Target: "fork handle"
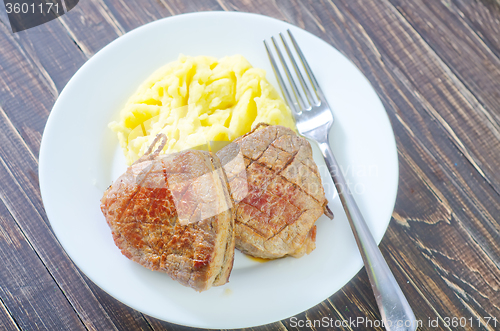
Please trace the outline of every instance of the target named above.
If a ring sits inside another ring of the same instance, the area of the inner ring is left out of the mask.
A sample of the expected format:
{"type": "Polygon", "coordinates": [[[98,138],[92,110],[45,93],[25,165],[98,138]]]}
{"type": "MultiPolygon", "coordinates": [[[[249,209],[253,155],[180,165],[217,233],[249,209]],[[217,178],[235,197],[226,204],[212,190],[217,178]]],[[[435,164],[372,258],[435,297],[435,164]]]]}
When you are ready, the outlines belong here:
{"type": "Polygon", "coordinates": [[[414,314],[410,306],[381,253],[353,197],[348,187],[344,177],[334,156],[328,142],[319,142],[319,146],[338,192],[339,196],[353,232],[365,266],[386,330],[395,331],[412,331],[416,330],[417,324],[414,314]]]}

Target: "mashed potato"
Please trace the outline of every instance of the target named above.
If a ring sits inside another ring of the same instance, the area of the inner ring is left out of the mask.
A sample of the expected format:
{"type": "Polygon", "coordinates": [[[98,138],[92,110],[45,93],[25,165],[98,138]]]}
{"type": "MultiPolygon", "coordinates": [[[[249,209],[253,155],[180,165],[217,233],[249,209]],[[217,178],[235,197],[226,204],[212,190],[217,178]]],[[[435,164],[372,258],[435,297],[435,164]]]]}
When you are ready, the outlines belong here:
{"type": "Polygon", "coordinates": [[[121,112],[119,122],[113,122],[109,125],[117,134],[128,163],[131,164],[143,154],[159,132],[166,134],[168,141],[163,151],[167,153],[179,151],[208,143],[210,141],[230,141],[248,132],[261,121],[273,125],[282,125],[296,130],[293,117],[289,109],[273,87],[266,79],[264,70],[252,67],[242,55],[231,56],[220,59],[204,56],[190,57],[181,55],[178,60],[170,63],[154,72],[139,88],[137,92],[130,98],[121,112]]]}

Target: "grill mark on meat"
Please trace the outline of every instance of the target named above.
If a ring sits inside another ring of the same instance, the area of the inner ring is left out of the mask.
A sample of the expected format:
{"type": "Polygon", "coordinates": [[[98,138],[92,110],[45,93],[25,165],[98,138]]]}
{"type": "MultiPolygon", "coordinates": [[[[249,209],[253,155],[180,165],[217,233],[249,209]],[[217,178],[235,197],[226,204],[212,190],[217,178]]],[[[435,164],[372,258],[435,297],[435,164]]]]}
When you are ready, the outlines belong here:
{"type": "MultiPolygon", "coordinates": [[[[288,182],[294,185],[299,188],[306,194],[322,205],[324,203],[320,201],[314,196],[303,189],[297,184],[292,182],[287,178],[283,175],[280,176],[285,179],[288,182]]],[[[318,177],[314,172],[312,173],[316,178],[317,182],[321,183],[320,184],[320,186],[322,182],[320,177],[318,177]]],[[[287,170],[291,165],[292,162],[293,164],[293,159],[292,161],[287,167],[282,170],[282,172],[287,170]]],[[[301,165],[302,164],[303,166],[303,163],[299,161],[301,165]]],[[[322,195],[324,199],[324,192],[322,195]]],[[[310,168],[306,166],[306,168],[307,168],[309,169],[310,168]]],[[[322,186],[321,187],[323,190],[322,186]]]]}
{"type": "MultiPolygon", "coordinates": [[[[269,199],[264,202],[268,202],[271,200],[275,200],[282,201],[282,203],[288,203],[296,208],[301,212],[298,214],[293,214],[293,218],[287,218],[282,215],[277,215],[278,219],[282,219],[286,222],[281,229],[277,231],[280,232],[286,227],[295,223],[305,211],[309,210],[310,208],[305,209],[301,209],[300,207],[293,204],[288,201],[284,200],[283,196],[278,195],[274,193],[267,189],[269,185],[264,189],[262,189],[253,187],[252,192],[258,191],[260,193],[250,200],[255,203],[254,204],[246,203],[244,200],[239,203],[254,210],[259,214],[263,215],[269,220],[275,219],[276,215],[272,215],[272,213],[263,211],[255,206],[256,201],[260,201],[263,194],[267,194],[270,196],[275,197],[275,199],[269,199]]],[[[267,235],[252,226],[248,223],[244,223],[237,220],[236,221],[254,229],[255,231],[259,233],[264,237],[269,239],[267,235]]],[[[276,235],[275,233],[271,238],[276,235]]],[[[254,218],[256,217],[254,214],[254,218]]]]}
{"type": "MultiPolygon", "coordinates": [[[[298,185],[290,181],[280,173],[287,169],[287,165],[288,166],[293,162],[294,158],[298,152],[296,153],[295,153],[293,158],[290,158],[290,159],[282,169],[277,173],[272,169],[264,164],[261,163],[257,161],[254,161],[246,167],[246,171],[254,163],[259,165],[273,172],[277,176],[279,176],[288,183],[294,186],[294,188],[299,190],[306,195],[307,195],[313,199],[320,204],[322,204],[322,202],[317,199],[313,196],[307,192],[298,185]]],[[[267,190],[269,185],[274,181],[271,180],[267,182],[266,182],[265,186],[261,189],[259,187],[259,191],[262,193],[261,194],[266,190],[267,190]]],[[[305,163],[299,162],[303,165],[310,169],[310,168],[305,165],[303,164],[305,163]]]]}
{"type": "MultiPolygon", "coordinates": [[[[248,157],[248,159],[252,159],[250,160],[255,161],[259,159],[279,137],[278,136],[276,131],[276,135],[274,138],[262,152],[254,159],[248,157]]],[[[245,138],[252,133],[260,126],[262,126],[263,123],[259,123],[253,131],[241,137],[234,141],[236,143],[239,141],[243,141],[244,139],[245,138]]]]}
{"type": "MultiPolygon", "coordinates": [[[[261,155],[254,160],[247,166],[246,165],[246,170],[248,170],[248,168],[254,164],[257,164],[269,170],[274,173],[275,176],[280,176],[285,179],[286,181],[286,177],[281,176],[281,172],[289,165],[293,162],[294,159],[298,152],[294,153],[285,164],[282,168],[277,171],[258,161],[263,154],[267,151],[272,144],[272,142],[264,151],[261,155]]],[[[263,193],[268,187],[271,184],[272,180],[270,180],[266,182],[264,187],[261,186],[260,191],[263,193]]],[[[275,140],[277,139],[276,137],[275,140]]]]}
{"type": "MultiPolygon", "coordinates": [[[[326,202],[319,172],[312,157],[312,150],[308,142],[287,128],[276,126],[258,125],[252,132],[234,141],[242,149],[245,162],[249,191],[247,197],[238,203],[236,226],[237,247],[244,252],[256,256],[268,258],[274,258],[290,255],[298,257],[314,249],[314,236],[309,235],[315,221],[324,213],[326,202]]],[[[220,153],[225,155],[230,151],[220,153]]]]}
{"type": "MultiPolygon", "coordinates": [[[[294,183],[290,182],[287,178],[281,175],[282,172],[287,169],[287,167],[291,165],[295,159],[300,150],[300,148],[295,152],[293,154],[285,164],[279,171],[274,170],[266,165],[258,161],[269,149],[271,146],[284,152],[289,153],[283,149],[278,146],[273,145],[279,138],[286,137],[290,137],[293,135],[287,134],[278,137],[278,131],[276,136],[273,140],[263,151],[256,159],[254,159],[247,157],[246,158],[250,159],[252,162],[246,166],[247,170],[254,162],[274,172],[277,177],[279,175],[283,178],[288,182],[301,189],[301,191],[309,196],[319,203],[321,204],[323,203],[294,183]]],[[[321,181],[321,179],[316,172],[303,162],[299,161],[301,165],[302,165],[309,169],[314,175],[317,179],[321,181]]],[[[270,181],[266,183],[265,190],[267,187],[270,183],[270,181]]],[[[241,139],[245,139],[246,135],[241,138],[241,139]]],[[[259,125],[254,129],[256,129],[261,125],[259,125]]]]}
{"type": "MultiPolygon", "coordinates": [[[[251,227],[244,223],[237,221],[235,222],[239,223],[242,226],[247,227],[245,228],[252,230],[250,231],[254,232],[261,237],[265,239],[265,237],[266,236],[264,236],[253,228],[254,227],[251,227]]],[[[267,240],[263,240],[265,241],[267,240]]]]}
{"type": "Polygon", "coordinates": [[[280,170],[276,172],[276,175],[281,175],[282,172],[294,161],[296,156],[298,153],[298,151],[294,153],[280,170]]]}
{"type": "MultiPolygon", "coordinates": [[[[315,199],[315,198],[310,195],[297,185],[287,180],[286,178],[282,177],[284,181],[285,181],[294,187],[294,189],[295,189],[310,197],[320,204],[322,204],[315,199]]],[[[298,208],[300,208],[300,206],[296,205],[291,202],[289,202],[293,205],[298,208]]],[[[307,208],[309,209],[304,209],[304,211],[309,210],[312,208],[307,208]]]]}
{"type": "MultiPolygon", "coordinates": [[[[294,133],[285,133],[282,135],[278,137],[278,130],[276,131],[277,135],[276,137],[270,144],[266,149],[263,154],[260,155],[259,158],[265,153],[270,146],[272,146],[277,149],[278,149],[283,152],[288,153],[290,153],[289,152],[277,145],[276,142],[280,139],[286,137],[292,137],[292,139],[298,137],[304,139],[303,137],[299,136],[298,136],[294,133]]],[[[313,168],[307,164],[303,162],[300,162],[305,166],[318,176],[319,176],[319,174],[316,169],[313,168]]],[[[259,123],[254,130],[250,133],[242,137],[243,138],[248,135],[254,132],[261,126],[267,127],[270,126],[263,123],[259,123]]],[[[300,152],[301,148],[302,147],[306,148],[306,145],[302,145],[297,148],[297,152],[296,153],[300,152]]],[[[310,149],[310,144],[305,140],[309,146],[310,149]]],[[[312,165],[314,168],[315,164],[314,163],[310,165],[312,165]]],[[[312,154],[312,149],[311,152],[312,154]]]]}
{"type": "MultiPolygon", "coordinates": [[[[307,164],[303,163],[305,162],[300,161],[300,163],[306,167],[319,178],[321,178],[321,177],[317,172],[316,173],[317,169],[316,170],[312,168],[307,164]]],[[[284,152],[288,152],[277,146],[272,146],[284,152]]],[[[296,153],[295,151],[294,158],[298,153],[300,151],[297,151],[296,153]]]]}
{"type": "Polygon", "coordinates": [[[284,230],[288,227],[292,225],[298,220],[299,220],[302,215],[303,214],[312,209],[304,209],[294,220],[292,223],[288,223],[286,224],[273,235],[265,240],[266,241],[268,241],[272,239],[278,235],[284,230]]]}
{"type": "Polygon", "coordinates": [[[266,240],[268,240],[266,235],[259,231],[255,228],[245,223],[241,222],[237,220],[235,220],[235,224],[236,223],[240,225],[242,225],[248,228],[253,230],[254,232],[258,234],[266,240]]]}
{"type": "Polygon", "coordinates": [[[286,224],[272,236],[266,239],[265,241],[268,241],[272,239],[281,233],[284,229],[293,224],[298,220],[300,219],[300,218],[305,212],[311,210],[310,209],[304,210],[297,216],[292,223],[288,223],[286,224]]]}
{"type": "MultiPolygon", "coordinates": [[[[270,236],[268,236],[249,224],[240,222],[241,221],[236,220],[235,222],[248,228],[253,230],[254,232],[259,234],[263,239],[264,237],[264,241],[267,241],[273,238],[274,237],[286,228],[290,224],[286,224],[281,227],[276,233],[270,236]]],[[[295,222],[297,220],[296,218],[295,222]]]]}
{"type": "MultiPolygon", "coordinates": [[[[253,159],[249,157],[249,159],[253,160],[251,161],[256,161],[270,148],[268,147],[272,145],[272,143],[268,145],[255,159],[253,159]]],[[[274,142],[277,138],[276,136],[273,141],[274,142]]]]}
{"type": "Polygon", "coordinates": [[[305,194],[313,199],[321,205],[322,203],[313,196],[312,195],[308,193],[298,185],[288,180],[286,177],[282,176],[281,177],[282,179],[293,186],[294,186],[295,189],[299,190],[305,194]]]}
{"type": "MultiPolygon", "coordinates": [[[[253,229],[253,230],[264,238],[266,238],[266,236],[265,234],[244,222],[239,221],[236,217],[235,222],[236,223],[238,223],[244,225],[249,228],[253,229]]],[[[242,201],[243,202],[239,202],[239,204],[244,205],[251,208],[252,209],[256,210],[258,213],[263,214],[259,209],[252,205],[246,203],[242,201]]]]}

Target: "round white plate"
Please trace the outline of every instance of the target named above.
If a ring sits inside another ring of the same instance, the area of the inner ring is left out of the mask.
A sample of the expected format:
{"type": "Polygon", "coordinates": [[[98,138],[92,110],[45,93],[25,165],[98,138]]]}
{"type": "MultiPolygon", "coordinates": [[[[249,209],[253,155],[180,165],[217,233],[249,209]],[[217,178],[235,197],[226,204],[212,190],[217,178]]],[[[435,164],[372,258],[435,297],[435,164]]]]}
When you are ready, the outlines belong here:
{"type": "Polygon", "coordinates": [[[41,192],[45,208],[55,234],[76,265],[96,284],[115,298],[133,308],[159,319],[182,325],[206,328],[236,328],[256,326],[287,318],[310,308],[332,295],[348,282],[363,265],[347,220],[318,150],[315,146],[315,159],[321,169],[326,192],[336,219],[332,221],[323,216],[318,222],[317,249],[300,259],[286,258],[264,263],[256,262],[237,252],[233,271],[228,284],[199,293],[172,280],[165,274],[148,270],[124,257],[114,245],[110,231],[100,210],[100,199],[104,191],[126,167],[114,133],[106,125],[118,117],[119,110],[141,82],[159,67],[178,58],[178,54],[222,56],[242,54],[255,66],[266,70],[269,81],[278,88],[262,40],[290,29],[301,47],[334,111],[335,123],[332,129],[331,146],[349,181],[357,202],[377,242],[381,241],[390,220],[397,192],[398,168],[395,140],[387,115],[378,97],[367,80],[353,64],[331,46],[306,31],[281,21],[260,15],[230,12],[205,12],[169,17],[143,26],[128,33],[109,44],[83,65],[66,86],[54,106],[47,123],[41,144],[39,172],[41,192]]]}

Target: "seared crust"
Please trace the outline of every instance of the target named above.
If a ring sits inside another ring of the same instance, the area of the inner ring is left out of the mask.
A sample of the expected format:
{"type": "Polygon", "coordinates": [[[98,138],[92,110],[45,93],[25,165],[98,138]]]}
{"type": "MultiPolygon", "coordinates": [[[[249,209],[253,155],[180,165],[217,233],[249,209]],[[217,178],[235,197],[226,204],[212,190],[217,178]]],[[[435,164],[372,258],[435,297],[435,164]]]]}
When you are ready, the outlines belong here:
{"type": "MultiPolygon", "coordinates": [[[[252,132],[235,140],[234,143],[216,153],[222,161],[226,159],[228,154],[234,154],[234,149],[238,147],[245,159],[248,193],[236,206],[236,248],[247,254],[262,258],[277,258],[289,255],[297,257],[310,253],[315,247],[316,228],[314,223],[324,213],[329,214],[319,171],[312,157],[312,150],[308,141],[289,129],[281,126],[270,126],[261,123],[252,132]]],[[[239,178],[228,178],[232,189],[240,188],[232,182],[239,178]]]]}
{"type": "Polygon", "coordinates": [[[234,247],[234,209],[228,198],[228,189],[227,182],[221,173],[217,158],[213,158],[207,151],[185,151],[169,155],[145,158],[135,163],[105,192],[101,202],[101,209],[111,229],[115,243],[126,257],[150,269],[165,272],[182,284],[200,291],[206,290],[211,287],[227,283],[233,265],[234,247]],[[207,218],[200,217],[200,201],[218,201],[219,197],[230,204],[229,209],[207,218]],[[207,183],[210,189],[201,192],[204,188],[195,186],[197,178],[203,178],[203,185],[207,183]],[[189,224],[183,225],[179,220],[179,214],[190,215],[189,224]],[[181,200],[174,200],[181,195],[181,200]]]}

